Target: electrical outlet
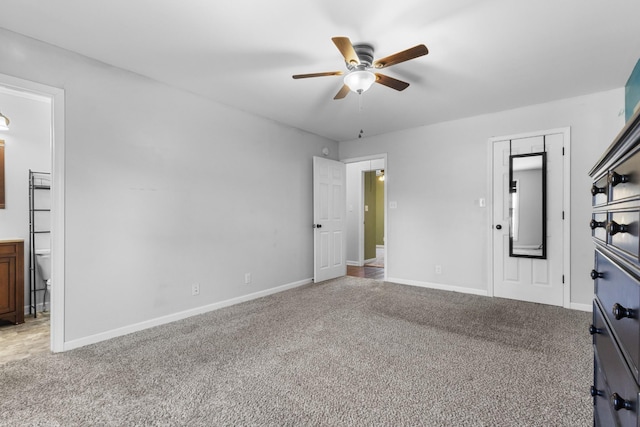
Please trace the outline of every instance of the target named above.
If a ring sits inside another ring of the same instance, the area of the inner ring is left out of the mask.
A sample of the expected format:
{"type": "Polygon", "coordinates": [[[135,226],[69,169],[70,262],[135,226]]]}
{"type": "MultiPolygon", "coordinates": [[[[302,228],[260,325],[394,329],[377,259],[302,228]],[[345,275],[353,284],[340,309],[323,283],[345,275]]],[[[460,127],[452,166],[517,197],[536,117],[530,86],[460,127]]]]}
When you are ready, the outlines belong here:
{"type": "Polygon", "coordinates": [[[252,281],[252,277],[251,273],[245,273],[245,284],[250,284],[252,281]]]}
{"type": "Polygon", "coordinates": [[[442,274],[442,266],[440,265],[435,265],[435,273],[438,274],[442,274]]]}
{"type": "Polygon", "coordinates": [[[192,296],[196,296],[200,294],[199,284],[195,283],[197,284],[192,284],[192,296]]]}

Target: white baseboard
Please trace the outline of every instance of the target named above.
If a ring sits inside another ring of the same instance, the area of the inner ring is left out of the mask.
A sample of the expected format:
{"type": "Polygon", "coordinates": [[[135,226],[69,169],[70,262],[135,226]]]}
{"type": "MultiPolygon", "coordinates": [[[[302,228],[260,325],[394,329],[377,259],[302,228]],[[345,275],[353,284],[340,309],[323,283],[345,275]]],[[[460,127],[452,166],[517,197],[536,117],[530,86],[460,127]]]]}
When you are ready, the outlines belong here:
{"type": "Polygon", "coordinates": [[[66,351],[92,344],[136,332],[153,327],[169,323],[230,306],[259,298],[312,283],[312,279],[308,278],[300,281],[294,282],[273,288],[249,294],[223,301],[195,308],[149,320],[104,332],[75,340],[65,342],[62,351],[66,351]]]}
{"type": "Polygon", "coordinates": [[[592,305],[590,304],[570,303],[569,308],[575,310],[583,311],[588,312],[592,312],[592,305]]]}
{"type": "Polygon", "coordinates": [[[401,284],[420,287],[434,289],[465,293],[484,296],[488,296],[487,290],[462,287],[441,284],[396,278],[388,277],[385,281],[401,284]]]}
{"type": "MultiPolygon", "coordinates": [[[[401,284],[426,288],[435,289],[465,293],[483,296],[488,296],[488,292],[486,290],[453,286],[434,283],[403,279],[388,277],[385,281],[401,284]]],[[[592,312],[592,304],[570,303],[569,309],[588,312],[592,312]]]]}
{"type": "Polygon", "coordinates": [[[370,258],[372,259],[368,259],[364,261],[363,265],[369,264],[374,262],[378,259],[376,258],[370,258]]]}
{"type": "MultiPolygon", "coordinates": [[[[49,311],[51,306],[49,301],[48,300],[44,306],[43,307],[43,303],[36,304],[36,308],[37,312],[48,311],[49,311]]],[[[30,309],[30,305],[25,305],[24,308],[24,316],[26,317],[31,315],[32,317],[33,313],[29,314],[30,309]]]]}
{"type": "Polygon", "coordinates": [[[348,266],[352,266],[361,267],[364,265],[356,261],[348,261],[347,259],[346,264],[348,266]]]}

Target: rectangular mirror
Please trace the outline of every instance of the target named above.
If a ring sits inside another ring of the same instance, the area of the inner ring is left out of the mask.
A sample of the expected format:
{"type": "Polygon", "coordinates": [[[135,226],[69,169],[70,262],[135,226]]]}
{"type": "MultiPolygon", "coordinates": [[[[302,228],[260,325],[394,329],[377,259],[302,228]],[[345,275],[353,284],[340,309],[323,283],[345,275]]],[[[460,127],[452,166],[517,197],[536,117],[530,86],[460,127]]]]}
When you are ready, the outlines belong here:
{"type": "Polygon", "coordinates": [[[510,155],[510,177],[510,257],[546,258],[546,152],[516,155],[510,155]]]}

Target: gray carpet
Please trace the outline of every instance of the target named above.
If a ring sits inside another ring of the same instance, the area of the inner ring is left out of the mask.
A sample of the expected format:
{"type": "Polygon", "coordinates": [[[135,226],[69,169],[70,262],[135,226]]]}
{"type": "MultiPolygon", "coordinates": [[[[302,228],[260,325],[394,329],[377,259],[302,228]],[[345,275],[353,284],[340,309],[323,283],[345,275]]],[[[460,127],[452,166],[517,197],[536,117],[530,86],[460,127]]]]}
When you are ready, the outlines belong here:
{"type": "Polygon", "coordinates": [[[292,426],[318,425],[531,426],[587,426],[592,424],[591,384],[592,366],[588,313],[535,304],[406,286],[350,277],[296,289],[61,354],[38,356],[0,366],[0,424],[8,426],[80,426],[185,425],[194,426],[243,425],[292,426]]]}

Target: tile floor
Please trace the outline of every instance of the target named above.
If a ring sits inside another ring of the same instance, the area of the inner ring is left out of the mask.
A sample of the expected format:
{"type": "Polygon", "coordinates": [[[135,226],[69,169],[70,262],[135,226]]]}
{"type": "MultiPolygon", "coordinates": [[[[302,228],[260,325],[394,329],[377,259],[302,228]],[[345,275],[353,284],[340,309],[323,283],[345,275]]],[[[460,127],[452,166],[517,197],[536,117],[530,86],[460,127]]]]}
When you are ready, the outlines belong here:
{"type": "Polygon", "coordinates": [[[25,315],[25,323],[17,325],[4,321],[0,320],[0,364],[4,364],[10,361],[24,359],[31,355],[50,351],[50,312],[38,313],[38,317],[34,319],[32,315],[25,315]]]}

